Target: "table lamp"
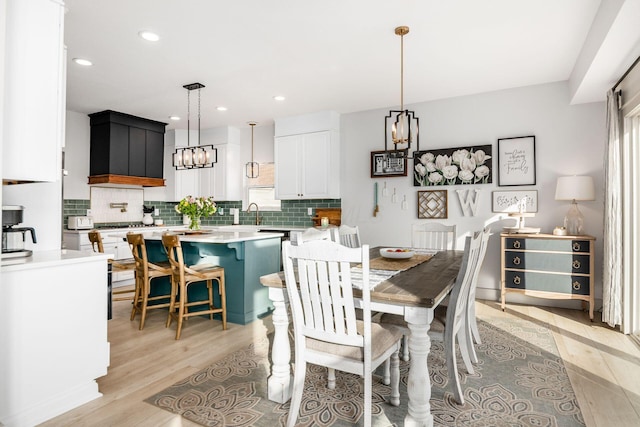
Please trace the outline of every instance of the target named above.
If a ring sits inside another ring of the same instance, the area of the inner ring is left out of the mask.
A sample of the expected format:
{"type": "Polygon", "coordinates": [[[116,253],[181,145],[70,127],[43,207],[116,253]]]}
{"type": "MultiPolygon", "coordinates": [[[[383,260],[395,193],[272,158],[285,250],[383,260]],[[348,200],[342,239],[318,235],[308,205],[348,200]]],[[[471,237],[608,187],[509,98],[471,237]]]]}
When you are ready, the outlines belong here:
{"type": "Polygon", "coordinates": [[[571,206],[564,219],[564,225],[569,235],[584,235],[584,217],[578,208],[577,201],[590,201],[595,200],[595,191],[593,178],[589,176],[577,176],[573,176],[559,177],[557,181],[555,200],[572,200],[571,206]]]}

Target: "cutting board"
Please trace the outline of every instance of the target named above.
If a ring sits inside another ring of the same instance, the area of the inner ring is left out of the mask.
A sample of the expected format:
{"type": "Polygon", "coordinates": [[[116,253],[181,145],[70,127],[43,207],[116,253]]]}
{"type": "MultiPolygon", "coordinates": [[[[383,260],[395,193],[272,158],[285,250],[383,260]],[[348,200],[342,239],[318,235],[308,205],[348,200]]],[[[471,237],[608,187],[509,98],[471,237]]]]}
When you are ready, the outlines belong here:
{"type": "Polygon", "coordinates": [[[315,208],[316,215],[312,217],[315,226],[320,226],[321,218],[323,217],[327,217],[330,225],[334,225],[337,226],[341,225],[341,208],[315,208]]]}

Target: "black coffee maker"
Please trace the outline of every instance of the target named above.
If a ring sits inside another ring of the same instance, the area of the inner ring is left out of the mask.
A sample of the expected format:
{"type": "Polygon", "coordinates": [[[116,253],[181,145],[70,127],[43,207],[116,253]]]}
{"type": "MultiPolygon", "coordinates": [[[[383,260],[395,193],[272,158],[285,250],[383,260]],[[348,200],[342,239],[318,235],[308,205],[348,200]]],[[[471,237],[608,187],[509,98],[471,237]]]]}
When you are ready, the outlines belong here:
{"type": "Polygon", "coordinates": [[[12,205],[10,206],[2,206],[2,251],[1,258],[27,257],[32,255],[32,251],[24,249],[25,235],[29,231],[33,243],[37,243],[36,234],[34,228],[28,227],[15,227],[23,222],[23,216],[24,206],[12,205]]]}

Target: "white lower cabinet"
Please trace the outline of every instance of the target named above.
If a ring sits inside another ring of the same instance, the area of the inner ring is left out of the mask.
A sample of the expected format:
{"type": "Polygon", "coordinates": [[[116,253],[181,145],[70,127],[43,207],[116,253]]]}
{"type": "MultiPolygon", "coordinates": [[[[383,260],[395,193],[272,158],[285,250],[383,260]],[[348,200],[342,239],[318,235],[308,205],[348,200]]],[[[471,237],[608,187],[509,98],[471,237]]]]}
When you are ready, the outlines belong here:
{"type": "Polygon", "coordinates": [[[277,199],[309,199],[340,198],[339,177],[339,134],[335,131],[323,131],[310,133],[277,137],[275,139],[275,191],[277,199]]]}

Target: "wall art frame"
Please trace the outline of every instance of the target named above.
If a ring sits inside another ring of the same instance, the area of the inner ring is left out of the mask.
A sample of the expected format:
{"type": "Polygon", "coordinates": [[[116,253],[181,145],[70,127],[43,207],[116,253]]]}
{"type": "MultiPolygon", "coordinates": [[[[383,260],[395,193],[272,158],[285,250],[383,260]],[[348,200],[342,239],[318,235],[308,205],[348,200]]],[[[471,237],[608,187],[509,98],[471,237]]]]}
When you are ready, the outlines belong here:
{"type": "Polygon", "coordinates": [[[510,191],[492,191],[492,212],[506,213],[513,212],[519,212],[521,200],[526,197],[526,207],[525,205],[526,212],[538,212],[538,194],[537,190],[529,190],[523,191],[514,190],[510,191]]]}
{"type": "Polygon", "coordinates": [[[492,145],[482,145],[421,151],[414,152],[413,185],[417,187],[468,184],[487,184],[492,182],[492,145]]]}
{"type": "Polygon", "coordinates": [[[404,176],[407,176],[407,157],[404,152],[398,151],[371,151],[371,178],[404,176]]]}
{"type": "Polygon", "coordinates": [[[428,219],[448,219],[448,190],[425,190],[423,191],[418,191],[417,206],[417,216],[421,219],[425,218],[428,219]]]}
{"type": "Polygon", "coordinates": [[[498,140],[498,186],[512,186],[535,185],[536,181],[535,146],[535,136],[524,136],[522,137],[502,138],[498,140]]]}

